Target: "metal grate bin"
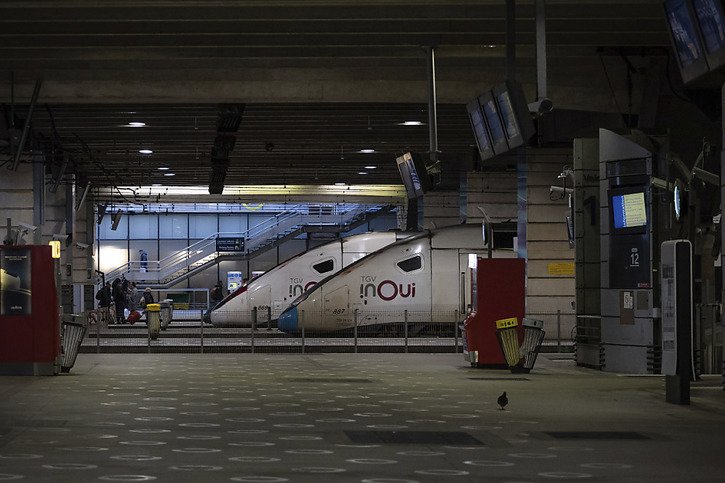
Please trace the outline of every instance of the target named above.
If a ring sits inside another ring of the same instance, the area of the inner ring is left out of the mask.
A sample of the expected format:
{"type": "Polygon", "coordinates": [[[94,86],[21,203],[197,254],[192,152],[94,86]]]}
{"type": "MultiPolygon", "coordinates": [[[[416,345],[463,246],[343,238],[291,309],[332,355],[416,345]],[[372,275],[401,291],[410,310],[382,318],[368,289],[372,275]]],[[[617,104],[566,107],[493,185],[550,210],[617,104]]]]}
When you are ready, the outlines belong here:
{"type": "Polygon", "coordinates": [[[74,365],[81,345],[87,329],[84,323],[77,322],[81,317],[77,315],[64,315],[61,327],[61,344],[62,348],[61,363],[61,372],[68,373],[74,365]]]}
{"type": "Polygon", "coordinates": [[[524,339],[520,349],[520,355],[523,360],[523,364],[511,368],[512,372],[521,373],[529,373],[534,365],[541,347],[545,334],[543,327],[544,322],[542,320],[523,318],[524,339]]]}
{"type": "Polygon", "coordinates": [[[517,326],[518,326],[518,319],[514,317],[496,321],[496,335],[507,363],[512,369],[518,366],[522,365],[523,361],[520,355],[517,326]]]}

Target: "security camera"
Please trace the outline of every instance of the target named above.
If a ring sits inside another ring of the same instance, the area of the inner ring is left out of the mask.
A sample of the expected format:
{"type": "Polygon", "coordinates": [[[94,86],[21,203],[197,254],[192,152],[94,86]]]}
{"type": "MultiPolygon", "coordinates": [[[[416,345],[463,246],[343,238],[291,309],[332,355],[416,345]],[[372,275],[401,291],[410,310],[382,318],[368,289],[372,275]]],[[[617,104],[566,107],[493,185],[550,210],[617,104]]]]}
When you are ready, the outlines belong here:
{"type": "Polygon", "coordinates": [[[37,230],[37,226],[21,222],[18,222],[18,226],[22,227],[23,228],[27,231],[30,232],[35,232],[33,231],[37,230]]]}
{"type": "Polygon", "coordinates": [[[53,234],[52,237],[53,240],[65,241],[68,239],[69,235],[65,234],[53,234]]]}
{"type": "Polygon", "coordinates": [[[536,101],[528,104],[529,113],[539,116],[545,113],[550,112],[553,108],[553,103],[550,99],[546,98],[541,98],[536,101]]]}
{"type": "Polygon", "coordinates": [[[551,187],[550,185],[550,194],[557,193],[564,195],[567,194],[573,194],[574,190],[571,188],[566,188],[559,186],[552,185],[551,187]]]}
{"type": "Polygon", "coordinates": [[[83,243],[79,242],[75,242],[75,245],[79,248],[83,250],[87,249],[87,248],[91,245],[83,243]]]}

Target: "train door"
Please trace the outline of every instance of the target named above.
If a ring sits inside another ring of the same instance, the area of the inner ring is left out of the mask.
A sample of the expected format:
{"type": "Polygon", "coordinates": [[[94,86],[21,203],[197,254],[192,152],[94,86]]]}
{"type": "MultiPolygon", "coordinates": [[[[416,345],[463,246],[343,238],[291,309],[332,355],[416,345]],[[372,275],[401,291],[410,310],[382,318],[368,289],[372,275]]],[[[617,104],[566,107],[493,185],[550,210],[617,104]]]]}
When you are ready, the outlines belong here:
{"type": "Polygon", "coordinates": [[[257,323],[259,324],[263,323],[266,324],[269,319],[269,309],[271,306],[271,286],[267,284],[257,288],[250,294],[250,308],[257,307],[257,323]]]}
{"type": "Polygon", "coordinates": [[[458,316],[460,319],[461,301],[461,277],[459,268],[460,263],[458,250],[452,249],[434,249],[431,254],[432,312],[432,321],[451,322],[456,319],[456,311],[458,311],[458,316]]]}
{"type": "Polygon", "coordinates": [[[349,286],[346,284],[328,293],[324,293],[323,304],[323,316],[327,324],[341,327],[349,325],[349,322],[352,318],[349,293],[349,286]]]}

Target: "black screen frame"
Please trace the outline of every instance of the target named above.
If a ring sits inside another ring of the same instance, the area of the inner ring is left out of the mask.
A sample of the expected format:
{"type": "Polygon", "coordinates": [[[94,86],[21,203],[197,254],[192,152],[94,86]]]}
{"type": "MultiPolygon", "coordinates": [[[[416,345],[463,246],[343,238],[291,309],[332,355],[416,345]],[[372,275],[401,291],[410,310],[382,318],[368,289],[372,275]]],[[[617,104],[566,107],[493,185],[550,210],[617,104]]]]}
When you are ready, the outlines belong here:
{"type": "Polygon", "coordinates": [[[646,234],[651,224],[651,212],[649,204],[649,187],[642,185],[636,185],[634,186],[620,187],[609,189],[607,193],[609,209],[609,227],[611,235],[646,234]],[[645,224],[640,226],[621,228],[615,228],[614,223],[614,208],[612,202],[613,196],[618,196],[636,193],[644,193],[644,198],[645,208],[647,219],[645,224]]]}

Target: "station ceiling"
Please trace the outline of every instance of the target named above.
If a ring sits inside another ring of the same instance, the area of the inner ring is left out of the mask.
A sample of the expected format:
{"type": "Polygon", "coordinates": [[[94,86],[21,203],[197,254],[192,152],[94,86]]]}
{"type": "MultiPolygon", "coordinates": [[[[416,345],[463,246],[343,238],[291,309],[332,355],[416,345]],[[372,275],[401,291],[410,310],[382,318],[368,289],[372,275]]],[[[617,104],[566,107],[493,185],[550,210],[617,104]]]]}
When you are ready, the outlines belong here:
{"type": "MultiPolygon", "coordinates": [[[[14,72],[16,102],[27,103],[35,79],[44,79],[34,125],[45,136],[52,137],[51,113],[62,143],[73,152],[79,170],[96,184],[208,184],[210,157],[219,102],[244,103],[246,107],[226,180],[227,184],[390,183],[399,179],[393,158],[403,150],[428,151],[427,126],[400,126],[401,121],[427,121],[424,46],[435,45],[439,78],[439,147],[448,159],[470,159],[473,140],[463,104],[480,89],[504,79],[506,3],[502,0],[319,0],[208,0],[63,1],[30,0],[0,2],[0,96],[6,104],[10,96],[10,72],[14,72]],[[147,123],[142,129],[125,127],[133,120],[147,123]],[[176,176],[166,176],[158,167],[169,167],[176,176]],[[153,155],[139,155],[139,149],[153,149],[153,155]],[[358,152],[363,149],[375,149],[371,155],[358,152]]],[[[593,64],[601,84],[600,48],[654,49],[669,45],[660,0],[547,0],[547,45],[550,73],[564,103],[577,96],[569,80],[593,64]]],[[[516,11],[518,71],[523,82],[532,84],[535,36],[534,1],[518,1],[516,11]]]]}

